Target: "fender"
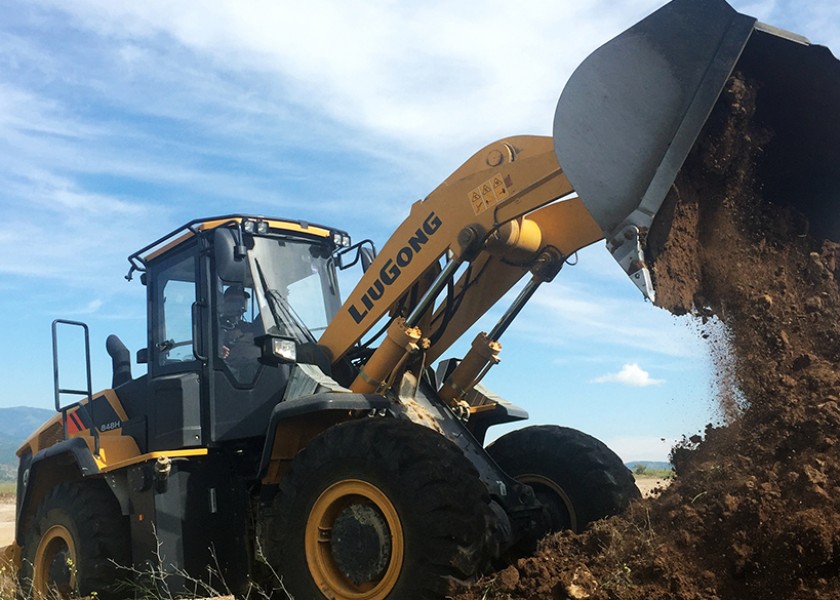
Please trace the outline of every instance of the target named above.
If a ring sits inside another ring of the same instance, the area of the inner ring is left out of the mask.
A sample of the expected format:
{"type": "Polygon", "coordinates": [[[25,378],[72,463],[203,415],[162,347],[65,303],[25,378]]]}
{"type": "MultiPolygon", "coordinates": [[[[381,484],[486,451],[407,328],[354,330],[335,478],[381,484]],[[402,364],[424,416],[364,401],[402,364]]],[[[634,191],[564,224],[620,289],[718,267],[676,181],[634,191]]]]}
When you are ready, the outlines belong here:
{"type": "Polygon", "coordinates": [[[15,537],[17,543],[22,545],[22,530],[27,517],[38,504],[48,489],[61,482],[101,474],[88,445],[82,437],[76,437],[59,442],[32,455],[28,454],[22,455],[18,471],[17,513],[15,537]]]}
{"type": "Polygon", "coordinates": [[[290,460],[311,439],[333,424],[368,414],[372,411],[387,411],[392,408],[392,403],[384,397],[371,394],[358,394],[338,392],[328,392],[305,396],[282,402],[275,406],[270,417],[257,477],[267,483],[275,483],[282,470],[280,463],[290,460]]]}

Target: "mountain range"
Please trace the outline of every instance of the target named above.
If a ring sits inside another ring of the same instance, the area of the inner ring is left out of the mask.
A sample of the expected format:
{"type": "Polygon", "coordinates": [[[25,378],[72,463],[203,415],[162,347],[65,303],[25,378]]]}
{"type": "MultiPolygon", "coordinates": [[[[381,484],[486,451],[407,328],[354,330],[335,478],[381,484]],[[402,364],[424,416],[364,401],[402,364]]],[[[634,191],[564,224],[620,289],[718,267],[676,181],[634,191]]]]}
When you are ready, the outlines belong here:
{"type": "Polygon", "coordinates": [[[14,480],[17,466],[16,452],[22,442],[48,419],[55,414],[53,410],[19,406],[21,407],[0,408],[0,481],[14,480]]]}

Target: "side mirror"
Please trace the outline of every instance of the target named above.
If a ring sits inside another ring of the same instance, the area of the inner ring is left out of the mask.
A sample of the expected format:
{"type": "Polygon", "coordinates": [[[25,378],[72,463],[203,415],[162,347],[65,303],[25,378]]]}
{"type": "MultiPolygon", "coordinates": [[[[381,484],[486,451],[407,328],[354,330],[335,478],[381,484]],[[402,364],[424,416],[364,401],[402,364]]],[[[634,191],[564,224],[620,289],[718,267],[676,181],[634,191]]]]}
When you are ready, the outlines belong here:
{"type": "Polygon", "coordinates": [[[247,270],[244,247],[241,240],[237,238],[242,234],[237,230],[226,227],[220,227],[214,231],[214,253],[217,273],[224,280],[231,283],[243,284],[246,278],[247,270]]]}
{"type": "Polygon", "coordinates": [[[136,360],[138,364],[148,364],[148,348],[142,348],[137,350],[136,355],[136,360]]]}
{"type": "Polygon", "coordinates": [[[371,247],[365,246],[361,246],[359,250],[360,254],[361,265],[363,272],[366,272],[371,265],[375,258],[375,250],[371,247]]]}
{"type": "Polygon", "coordinates": [[[340,250],[335,253],[337,260],[337,265],[340,270],[344,270],[353,266],[361,261],[362,270],[365,271],[369,268],[376,256],[376,250],[374,244],[370,239],[366,239],[351,246],[340,250]],[[348,258],[352,256],[352,261],[348,258]]]}

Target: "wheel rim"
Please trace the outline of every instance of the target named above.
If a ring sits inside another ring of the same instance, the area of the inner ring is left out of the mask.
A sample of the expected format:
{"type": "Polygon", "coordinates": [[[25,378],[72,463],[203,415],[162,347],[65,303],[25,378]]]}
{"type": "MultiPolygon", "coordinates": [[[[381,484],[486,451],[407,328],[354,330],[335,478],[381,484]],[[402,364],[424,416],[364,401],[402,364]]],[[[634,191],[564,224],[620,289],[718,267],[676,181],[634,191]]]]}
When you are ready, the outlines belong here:
{"type": "Polygon", "coordinates": [[[77,554],[74,540],[69,530],[61,525],[53,525],[42,536],[37,548],[33,567],[33,592],[34,600],[45,600],[57,591],[61,598],[68,597],[75,591],[76,586],[77,554]]]}
{"type": "Polygon", "coordinates": [[[383,600],[393,591],[402,569],[404,553],[404,537],[398,513],[386,495],[376,486],[362,480],[343,480],[327,488],[315,502],[307,520],[305,535],[306,560],[311,574],[318,588],[329,598],[353,600],[383,600]]]}
{"type": "Polygon", "coordinates": [[[531,486],[539,500],[550,505],[550,508],[558,509],[568,517],[570,530],[578,532],[578,520],[574,506],[570,498],[563,489],[554,481],[541,475],[533,474],[524,474],[516,477],[517,481],[531,486]]]}

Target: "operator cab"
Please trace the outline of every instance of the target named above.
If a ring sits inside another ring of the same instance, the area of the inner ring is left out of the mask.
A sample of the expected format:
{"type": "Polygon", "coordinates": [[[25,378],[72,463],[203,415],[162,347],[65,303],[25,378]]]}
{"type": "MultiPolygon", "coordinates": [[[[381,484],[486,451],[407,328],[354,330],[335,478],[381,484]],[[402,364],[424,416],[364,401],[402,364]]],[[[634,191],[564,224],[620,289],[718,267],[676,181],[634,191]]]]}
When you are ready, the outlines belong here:
{"type": "Polygon", "coordinates": [[[282,400],[292,362],[320,362],[315,340],[326,327],[341,305],[336,272],[337,255],[351,244],[345,232],[303,222],[238,215],[192,221],[128,257],[134,271],[142,272],[141,280],[147,287],[148,321],[148,347],[138,353],[138,362],[148,362],[148,379],[145,393],[120,394],[123,403],[148,401],[147,451],[203,446],[263,436],[273,407],[282,400]]]}

